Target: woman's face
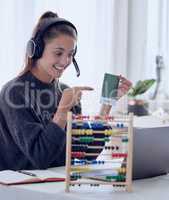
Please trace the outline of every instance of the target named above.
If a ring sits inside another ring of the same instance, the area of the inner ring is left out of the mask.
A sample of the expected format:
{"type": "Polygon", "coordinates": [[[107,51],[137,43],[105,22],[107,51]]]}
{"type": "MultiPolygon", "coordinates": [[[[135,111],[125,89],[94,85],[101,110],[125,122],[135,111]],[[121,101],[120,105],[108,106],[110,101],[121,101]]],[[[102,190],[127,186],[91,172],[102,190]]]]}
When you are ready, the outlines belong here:
{"type": "Polygon", "coordinates": [[[63,35],[63,34],[51,40],[46,43],[45,46],[42,57],[37,61],[37,66],[43,76],[47,76],[44,78],[51,80],[59,78],[62,74],[65,69],[71,64],[76,45],[76,40],[72,37],[67,35],[63,35]]]}

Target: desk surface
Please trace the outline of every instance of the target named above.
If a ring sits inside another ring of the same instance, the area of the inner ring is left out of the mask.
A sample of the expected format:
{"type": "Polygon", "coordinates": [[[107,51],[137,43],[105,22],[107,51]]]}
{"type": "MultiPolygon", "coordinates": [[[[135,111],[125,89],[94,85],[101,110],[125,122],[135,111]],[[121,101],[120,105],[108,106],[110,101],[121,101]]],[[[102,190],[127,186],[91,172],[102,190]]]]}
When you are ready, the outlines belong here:
{"type": "MultiPolygon", "coordinates": [[[[0,198],[6,200],[32,200],[36,199],[43,200],[54,200],[59,199],[66,200],[64,199],[74,200],[78,199],[79,200],[85,199],[86,200],[104,199],[109,200],[109,199],[122,200],[161,200],[161,199],[165,200],[169,200],[169,175],[157,177],[150,179],[138,180],[133,182],[133,193],[121,192],[113,192],[112,187],[110,186],[101,186],[97,187],[83,186],[79,187],[77,186],[72,188],[70,193],[65,193],[64,188],[65,190],[65,184],[62,182],[51,183],[31,184],[27,185],[9,186],[0,186],[0,198]]],[[[59,173],[64,173],[64,168],[53,168],[49,170],[59,173]]]]}
{"type": "MultiPolygon", "coordinates": [[[[150,179],[138,180],[133,182],[133,193],[121,192],[113,192],[112,187],[101,186],[97,187],[84,186],[78,187],[72,187],[70,193],[65,193],[65,183],[61,182],[49,183],[42,183],[25,185],[11,186],[0,186],[0,199],[9,200],[32,200],[36,199],[41,200],[54,200],[58,199],[67,200],[65,199],[74,200],[84,200],[82,199],[89,200],[103,199],[110,200],[142,200],[169,200],[169,175],[161,176],[150,179]]],[[[169,126],[169,123],[164,123],[158,119],[153,117],[140,117],[135,119],[134,123],[136,127],[158,127],[169,126]]],[[[59,173],[64,174],[64,168],[53,168],[49,170],[59,173]]]]}
{"type": "MultiPolygon", "coordinates": [[[[73,200],[77,200],[75,199],[81,200],[85,199],[86,200],[94,200],[99,199],[104,200],[102,199],[110,200],[114,199],[115,200],[159,200],[169,200],[169,175],[157,177],[150,179],[138,180],[133,182],[133,193],[121,192],[113,192],[112,187],[101,186],[97,187],[83,186],[79,187],[77,186],[72,188],[70,193],[65,193],[65,183],[61,182],[51,183],[31,184],[27,185],[9,186],[0,186],[0,199],[9,200],[32,200],[36,199],[41,200],[54,200],[59,199],[66,200],[66,199],[73,200]]],[[[158,127],[169,126],[169,123],[159,122],[159,119],[153,117],[135,118],[135,127],[158,127]]],[[[64,174],[64,168],[53,168],[49,170],[59,173],[64,174]]]]}

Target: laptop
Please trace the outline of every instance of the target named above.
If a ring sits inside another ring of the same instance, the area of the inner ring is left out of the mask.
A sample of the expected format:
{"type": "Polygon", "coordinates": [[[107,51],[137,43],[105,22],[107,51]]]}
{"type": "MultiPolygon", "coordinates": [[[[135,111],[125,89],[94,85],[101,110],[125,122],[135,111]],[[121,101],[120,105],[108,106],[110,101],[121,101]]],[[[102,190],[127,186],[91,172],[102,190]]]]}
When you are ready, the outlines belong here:
{"type": "Polygon", "coordinates": [[[133,180],[137,179],[150,178],[156,176],[163,175],[169,173],[169,127],[157,127],[153,128],[134,128],[133,143],[133,180]]]}

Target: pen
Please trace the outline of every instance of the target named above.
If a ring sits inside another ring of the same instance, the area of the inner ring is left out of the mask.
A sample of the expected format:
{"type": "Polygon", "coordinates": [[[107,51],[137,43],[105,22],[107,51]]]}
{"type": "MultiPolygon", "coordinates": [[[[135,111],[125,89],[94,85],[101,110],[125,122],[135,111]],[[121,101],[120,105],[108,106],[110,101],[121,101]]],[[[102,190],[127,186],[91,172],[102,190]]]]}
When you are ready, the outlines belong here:
{"type": "Polygon", "coordinates": [[[30,172],[19,170],[17,172],[27,175],[31,176],[36,177],[36,174],[30,172]]]}

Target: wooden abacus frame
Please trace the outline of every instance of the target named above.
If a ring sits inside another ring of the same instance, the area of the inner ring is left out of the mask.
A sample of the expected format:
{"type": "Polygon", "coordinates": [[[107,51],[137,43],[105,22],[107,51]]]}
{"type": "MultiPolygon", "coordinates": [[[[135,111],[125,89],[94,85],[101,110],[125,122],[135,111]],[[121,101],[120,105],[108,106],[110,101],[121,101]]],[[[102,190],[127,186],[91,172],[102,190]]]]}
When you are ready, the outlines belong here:
{"type": "MultiPolygon", "coordinates": [[[[132,169],[133,149],[133,115],[131,112],[129,115],[124,117],[125,118],[116,118],[112,121],[117,122],[123,122],[128,124],[128,132],[127,130],[128,140],[127,151],[128,153],[126,167],[126,178],[124,182],[117,182],[115,181],[107,182],[99,180],[97,181],[93,181],[92,184],[101,185],[123,186],[124,186],[128,192],[131,192],[132,190],[132,169]]],[[[66,146],[66,181],[65,179],[66,186],[65,191],[68,192],[70,191],[70,185],[80,184],[91,184],[91,182],[87,181],[80,182],[76,180],[77,181],[71,181],[71,157],[72,137],[72,123],[77,121],[72,119],[72,112],[69,112],[67,116],[67,127],[66,146]]]]}

